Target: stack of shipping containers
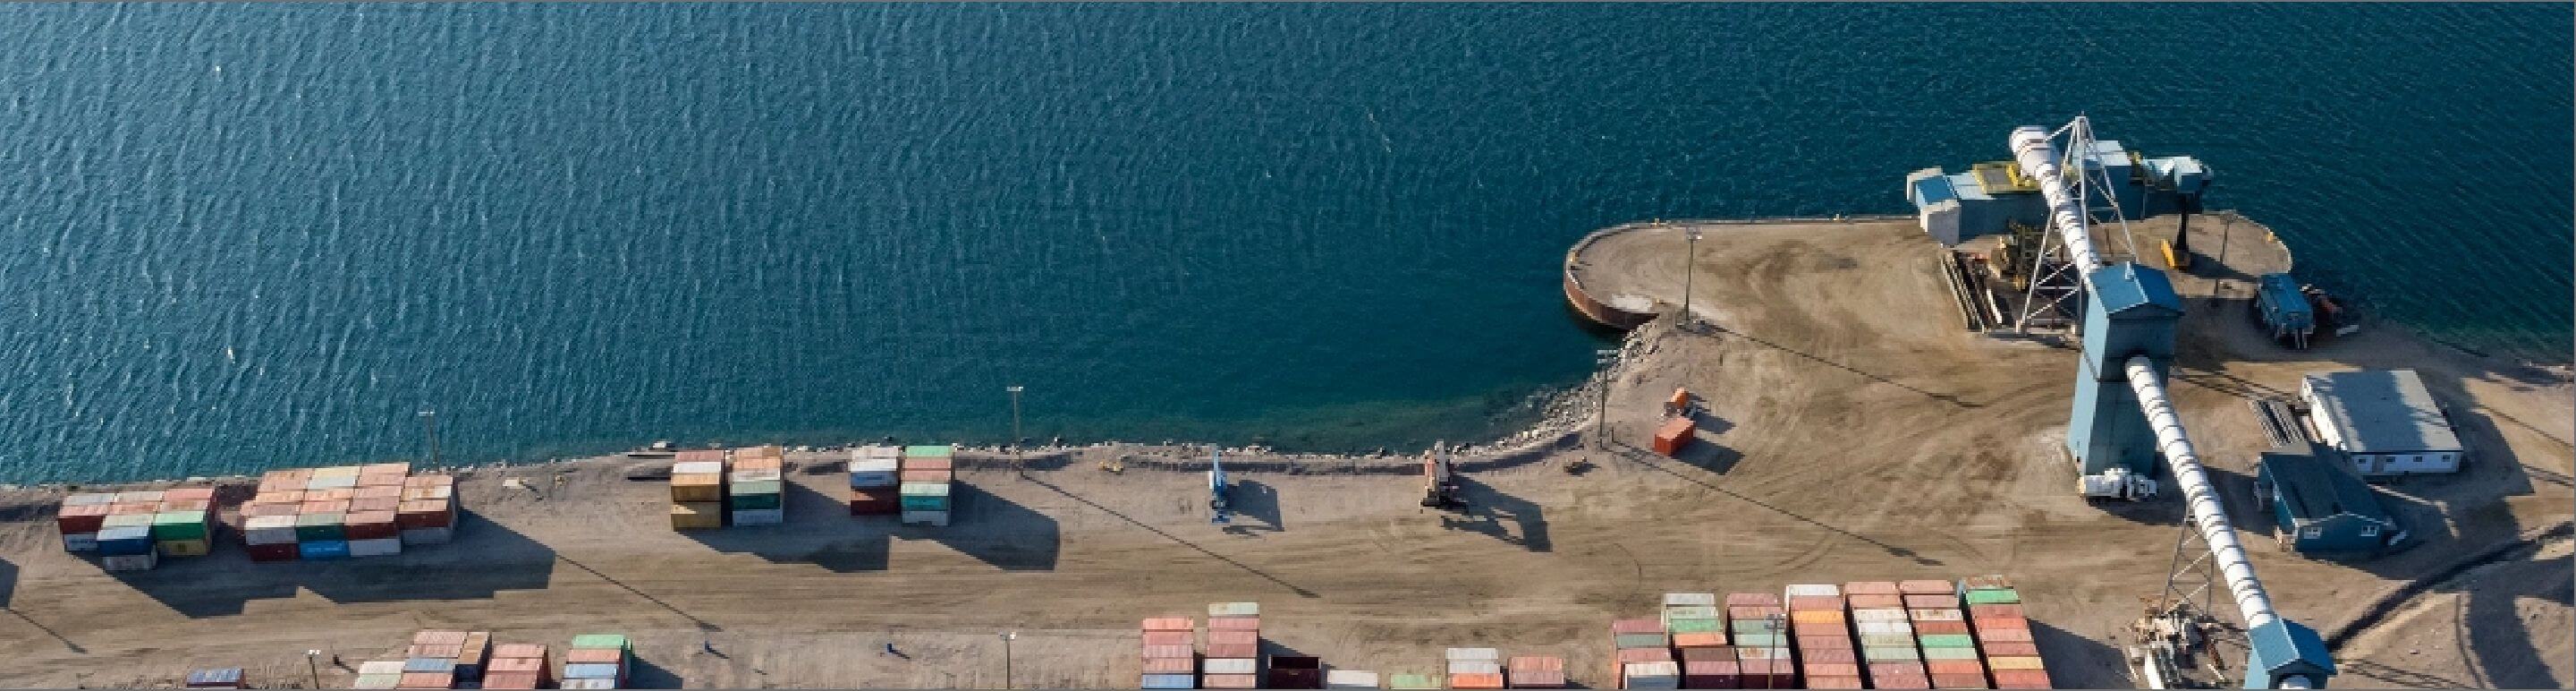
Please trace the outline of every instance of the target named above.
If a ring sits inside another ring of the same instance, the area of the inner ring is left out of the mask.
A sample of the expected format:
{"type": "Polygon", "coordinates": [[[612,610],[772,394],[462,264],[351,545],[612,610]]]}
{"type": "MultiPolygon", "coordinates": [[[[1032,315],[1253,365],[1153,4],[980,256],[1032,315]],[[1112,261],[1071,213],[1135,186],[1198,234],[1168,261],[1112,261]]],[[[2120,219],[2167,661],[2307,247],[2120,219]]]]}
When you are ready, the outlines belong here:
{"type": "Polygon", "coordinates": [[[360,663],[357,667],[358,673],[350,688],[375,690],[396,688],[401,684],[405,662],[400,660],[370,661],[360,663]]]}
{"type": "Polygon", "coordinates": [[[256,494],[242,508],[244,545],[253,561],[329,560],[399,555],[406,547],[449,542],[457,516],[453,476],[435,474],[411,475],[407,462],[372,465],[273,471],[264,476],[256,494]]]}
{"type": "Polygon", "coordinates": [[[951,515],[951,494],[953,478],[953,445],[918,445],[905,447],[901,468],[900,499],[902,508],[901,523],[908,525],[948,526],[951,515]]]}
{"type": "Polygon", "coordinates": [[[210,552],[214,521],[214,490],[209,487],[172,488],[163,492],[150,531],[158,554],[170,557],[204,556],[210,552]]]}
{"type": "Polygon", "coordinates": [[[1792,656],[1789,615],[1779,596],[1763,593],[1733,593],[1726,596],[1727,616],[1730,623],[1731,639],[1738,661],[1739,687],[1751,689],[1782,689],[1795,687],[1796,682],[1792,656]]]}
{"type": "Polygon", "coordinates": [[[737,449],[728,475],[727,502],[732,525],[737,526],[781,525],[785,514],[784,502],[783,447],[774,445],[737,449]]]}
{"type": "Polygon", "coordinates": [[[1565,671],[1565,662],[1562,657],[1550,656],[1515,656],[1508,659],[1506,667],[1506,682],[1510,688],[1550,689],[1567,687],[1568,682],[1565,671]]]}
{"type": "Polygon", "coordinates": [[[400,672],[401,676],[395,688],[408,689],[444,689],[479,683],[482,667],[490,651],[490,633],[480,632],[423,630],[415,634],[400,672]]]}
{"type": "Polygon", "coordinates": [[[1872,687],[1883,689],[1926,689],[1931,687],[1918,646],[1917,636],[1899,584],[1891,581],[1847,582],[1843,588],[1850,610],[1850,618],[1860,640],[1860,659],[1872,687]]]}
{"type": "Polygon", "coordinates": [[[673,530],[717,529],[723,526],[723,511],[726,492],[724,486],[727,470],[726,451],[709,449],[682,451],[675,454],[670,483],[672,506],[669,514],[673,530]]]}
{"type": "Polygon", "coordinates": [[[1260,625],[1258,604],[1251,602],[1213,603],[1208,606],[1208,636],[1205,656],[1201,663],[1201,687],[1213,689],[1248,689],[1257,687],[1259,676],[1260,625]]]}
{"type": "Polygon", "coordinates": [[[2049,688],[2050,682],[2017,592],[2004,577],[1991,575],[1962,579],[1957,590],[1967,606],[1975,641],[1984,658],[1996,689],[2026,689],[2049,688]]]}
{"type": "Polygon", "coordinates": [[[104,569],[110,571],[137,571],[148,570],[158,567],[159,552],[152,538],[152,528],[159,515],[160,492],[133,491],[117,493],[94,540],[104,569]]]}
{"type": "Polygon", "coordinates": [[[1861,689],[1864,684],[1847,611],[1847,604],[1839,587],[1829,584],[1792,584],[1784,592],[1800,682],[1807,689],[1861,689]]]}
{"type": "Polygon", "coordinates": [[[104,527],[115,498],[114,493],[83,493],[67,496],[57,512],[57,525],[64,549],[69,553],[96,552],[98,534],[104,527]]]}
{"type": "Polygon", "coordinates": [[[487,689],[531,690],[550,687],[554,681],[548,647],[541,644],[514,643],[498,645],[493,648],[490,661],[485,668],[480,688],[487,689]]]}
{"type": "Polygon", "coordinates": [[[1982,689],[1990,687],[1958,594],[1951,583],[1935,580],[1908,580],[1898,584],[1913,626],[1932,687],[1939,689],[1982,689]]]}
{"type": "Polygon", "coordinates": [[[574,636],[566,653],[558,687],[565,689],[616,689],[626,687],[631,669],[632,647],[626,636],[618,634],[586,634],[574,636]]]}
{"type": "Polygon", "coordinates": [[[1142,623],[1141,678],[1140,689],[1190,689],[1196,686],[1195,621],[1187,617],[1159,617],[1145,619],[1142,623]]]}
{"type": "Polygon", "coordinates": [[[162,556],[203,556],[209,552],[213,523],[213,489],[199,487],[152,491],[77,494],[67,497],[56,514],[64,548],[71,552],[99,552],[103,569],[111,571],[138,571],[156,568],[162,556]]]}
{"type": "Polygon", "coordinates": [[[1506,689],[1501,657],[1498,649],[1486,647],[1448,648],[1445,652],[1448,687],[1454,689],[1506,689]]]}
{"type": "Polygon", "coordinates": [[[901,449],[889,446],[866,446],[854,449],[848,462],[849,482],[849,509],[852,516],[875,515],[895,515],[901,513],[900,476],[901,449]]]}
{"type": "Polygon", "coordinates": [[[1614,653],[1611,674],[1621,688],[1666,689],[1680,688],[1680,667],[1673,661],[1670,637],[1664,633],[1664,623],[1659,619],[1622,619],[1613,621],[1611,625],[1614,653]]]}

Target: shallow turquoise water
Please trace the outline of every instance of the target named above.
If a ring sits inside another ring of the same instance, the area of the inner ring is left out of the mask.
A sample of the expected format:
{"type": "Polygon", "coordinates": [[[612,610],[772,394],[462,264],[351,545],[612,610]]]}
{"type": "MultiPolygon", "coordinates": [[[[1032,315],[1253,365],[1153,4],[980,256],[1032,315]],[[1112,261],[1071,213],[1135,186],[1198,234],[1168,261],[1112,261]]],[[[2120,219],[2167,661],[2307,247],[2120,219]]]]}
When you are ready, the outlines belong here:
{"type": "Polygon", "coordinates": [[[1555,267],[1567,242],[1600,226],[1641,218],[1900,212],[1905,171],[2002,158],[2009,128],[2091,112],[2104,134],[2151,153],[2200,155],[2221,173],[2212,207],[2241,209],[2289,238],[2311,278],[2366,295],[2375,312],[2476,348],[2564,357],[2570,343],[2570,12],[2560,7],[2169,6],[10,6],[0,8],[14,38],[0,52],[0,285],[0,366],[0,480],[121,479],[408,456],[420,449],[417,408],[439,408],[448,458],[480,460],[605,451],[657,439],[826,441],[889,435],[996,440],[1009,430],[1007,383],[1025,383],[1031,437],[1248,440],[1327,450],[1473,438],[1516,423],[1526,394],[1580,379],[1597,342],[1561,309],[1555,267]],[[2055,51],[2039,62],[2013,48],[2027,34],[2055,51]]]}

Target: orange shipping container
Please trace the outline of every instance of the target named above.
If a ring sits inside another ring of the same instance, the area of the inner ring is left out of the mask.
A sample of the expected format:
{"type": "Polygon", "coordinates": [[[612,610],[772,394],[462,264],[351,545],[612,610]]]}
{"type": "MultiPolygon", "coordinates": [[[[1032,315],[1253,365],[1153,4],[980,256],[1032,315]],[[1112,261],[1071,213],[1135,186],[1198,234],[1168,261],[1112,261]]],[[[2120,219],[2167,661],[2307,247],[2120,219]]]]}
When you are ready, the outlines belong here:
{"type": "Polygon", "coordinates": [[[1676,417],[1668,420],[1656,431],[1653,441],[1653,448],[1656,453],[1670,457],[1675,456],[1693,437],[1696,423],[1686,417],[1676,417]]]}
{"type": "Polygon", "coordinates": [[[1457,689],[1505,689],[1503,675],[1498,673],[1466,673],[1449,675],[1450,688],[1457,689]]]}
{"type": "Polygon", "coordinates": [[[1705,632],[1703,633],[1685,633],[1673,634],[1671,643],[1675,648],[1694,648],[1721,647],[1727,644],[1726,634],[1719,632],[1705,632]]]}
{"type": "Polygon", "coordinates": [[[1195,625],[1192,619],[1184,617],[1158,617],[1143,620],[1141,628],[1146,631],[1176,631],[1187,632],[1194,631],[1195,625]]]}

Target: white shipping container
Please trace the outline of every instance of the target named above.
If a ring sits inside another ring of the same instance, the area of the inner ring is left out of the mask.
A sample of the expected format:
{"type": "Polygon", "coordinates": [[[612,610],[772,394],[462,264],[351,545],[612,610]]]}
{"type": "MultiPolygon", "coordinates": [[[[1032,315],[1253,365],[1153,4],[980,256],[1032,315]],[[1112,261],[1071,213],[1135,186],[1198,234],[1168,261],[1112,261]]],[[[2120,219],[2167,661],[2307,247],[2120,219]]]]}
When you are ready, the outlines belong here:
{"type": "Polygon", "coordinates": [[[783,523],[784,509],[736,509],[732,512],[734,526],[759,526],[778,525],[783,523]]]}
{"type": "Polygon", "coordinates": [[[1356,688],[1375,689],[1380,688],[1379,674],[1372,671],[1334,669],[1326,672],[1326,688],[1356,688]]]}
{"type": "Polygon", "coordinates": [[[724,462],[719,461],[694,461],[675,463],[672,468],[672,475],[695,475],[718,474],[725,472],[724,462]]]}
{"type": "Polygon", "coordinates": [[[780,470],[772,469],[757,469],[755,470],[740,470],[734,471],[729,475],[729,480],[734,483],[771,481],[783,481],[783,475],[780,470]]]}
{"type": "Polygon", "coordinates": [[[1924,622],[1937,621],[1964,621],[1964,615],[1961,610],[1953,609],[1916,609],[1909,612],[1911,620],[1924,622]]]}
{"type": "Polygon", "coordinates": [[[98,547],[96,539],[96,533],[73,533],[63,535],[63,544],[66,551],[73,552],[84,552],[95,551],[98,547]]]}
{"type": "Polygon", "coordinates": [[[1500,661],[1499,651],[1494,648],[1453,648],[1446,649],[1445,659],[1452,661],[1500,661]]]}
{"type": "Polygon", "coordinates": [[[1257,660],[1253,658],[1208,658],[1202,661],[1201,674],[1257,674],[1257,660]]]}
{"type": "Polygon", "coordinates": [[[1502,668],[1500,663],[1482,660],[1453,660],[1448,663],[1448,674],[1452,675],[1467,674],[1497,674],[1502,673],[1502,668]]]}
{"type": "Polygon", "coordinates": [[[1679,667],[1675,662],[1640,662],[1625,664],[1623,668],[1624,688],[1631,689],[1677,689],[1680,680],[1679,667]]]}
{"type": "Polygon", "coordinates": [[[1911,624],[1900,621],[1859,621],[1856,626],[1858,633],[1866,635],[1873,634],[1892,634],[1911,635],[1913,631],[1911,624]]]}
{"type": "Polygon", "coordinates": [[[1852,611],[1852,619],[1857,622],[1900,622],[1909,620],[1908,614],[1905,610],[1887,609],[1861,609],[1852,611]]]}
{"type": "Polygon", "coordinates": [[[350,557],[370,557],[399,555],[402,550],[402,541],[398,538],[378,538],[348,541],[350,557]]]}
{"type": "Polygon", "coordinates": [[[1914,636],[1907,634],[1864,634],[1859,637],[1861,646],[1865,648],[1876,647],[1899,647],[1912,648],[1915,644],[1914,636]]]}
{"type": "Polygon", "coordinates": [[[847,467],[851,473],[873,472],[880,472],[891,473],[899,471],[900,467],[899,459],[891,457],[883,458],[857,458],[850,461],[847,467]]]}
{"type": "Polygon", "coordinates": [[[138,571],[150,570],[156,567],[158,559],[157,551],[136,555],[124,555],[106,556],[102,558],[102,567],[107,571],[115,572],[138,571]]]}
{"type": "Polygon", "coordinates": [[[398,675],[403,673],[405,661],[368,661],[360,663],[358,670],[359,675],[393,674],[398,675]]]}
{"type": "Polygon", "coordinates": [[[901,523],[909,525],[928,525],[942,527],[948,526],[950,518],[948,511],[942,510],[935,511],[913,510],[906,510],[901,513],[901,523]]]}
{"type": "Polygon", "coordinates": [[[388,689],[396,689],[399,685],[401,674],[398,672],[390,674],[362,674],[352,683],[351,688],[365,690],[388,689]]]}
{"type": "Polygon", "coordinates": [[[435,527],[433,528],[416,528],[404,529],[400,531],[400,539],[403,544],[413,546],[443,544],[450,542],[453,536],[453,527],[435,527]]]}
{"type": "Polygon", "coordinates": [[[617,679],[562,679],[558,684],[557,688],[561,689],[606,690],[617,688],[617,679]]]}
{"type": "Polygon", "coordinates": [[[1677,606],[1705,606],[1712,607],[1717,606],[1719,601],[1716,595],[1712,593],[1668,593],[1664,595],[1663,604],[1668,607],[1677,606]]]}
{"type": "Polygon", "coordinates": [[[1254,602],[1235,602],[1231,603],[1213,603],[1208,606],[1208,616],[1215,617],[1233,616],[1244,617],[1254,617],[1259,615],[1259,605],[1254,602]]]}
{"type": "Polygon", "coordinates": [[[1784,593],[1788,597],[1815,596],[1838,596],[1842,594],[1839,587],[1831,584],[1794,584],[1786,586],[1784,593]]]}

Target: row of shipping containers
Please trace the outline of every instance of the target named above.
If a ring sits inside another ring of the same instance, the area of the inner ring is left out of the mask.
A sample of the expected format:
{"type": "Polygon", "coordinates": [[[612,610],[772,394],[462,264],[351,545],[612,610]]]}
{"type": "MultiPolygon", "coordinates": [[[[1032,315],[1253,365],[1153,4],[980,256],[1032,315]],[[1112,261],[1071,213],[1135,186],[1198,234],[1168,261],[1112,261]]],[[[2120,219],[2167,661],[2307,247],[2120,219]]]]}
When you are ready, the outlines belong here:
{"type": "Polygon", "coordinates": [[[2001,689],[2028,689],[2049,688],[2051,684],[2017,591],[2006,578],[1998,575],[1966,578],[1959,582],[1957,592],[1965,604],[1975,642],[1995,687],[2001,689]]]}
{"type": "Polygon", "coordinates": [[[451,542],[458,515],[454,476],[442,474],[411,475],[407,462],[274,471],[264,474],[256,494],[241,507],[243,543],[251,559],[258,562],[317,561],[398,555],[407,547],[451,542]]]}
{"type": "Polygon", "coordinates": [[[163,557],[202,556],[210,552],[214,524],[214,490],[208,486],[151,491],[73,494],[65,499],[55,518],[66,552],[98,554],[103,569],[110,571],[141,571],[156,568],[163,557]]]}
{"type": "Polygon", "coordinates": [[[906,525],[924,525],[942,527],[949,525],[951,518],[954,471],[954,447],[950,445],[916,445],[903,448],[900,469],[900,483],[898,492],[901,509],[900,522],[906,525]]]}
{"type": "Polygon", "coordinates": [[[631,644],[625,636],[616,634],[587,634],[573,637],[571,646],[564,652],[560,673],[552,663],[550,646],[526,643],[495,644],[490,632],[425,630],[416,633],[403,659],[361,662],[351,689],[615,689],[628,687],[632,667],[631,644]]]}

